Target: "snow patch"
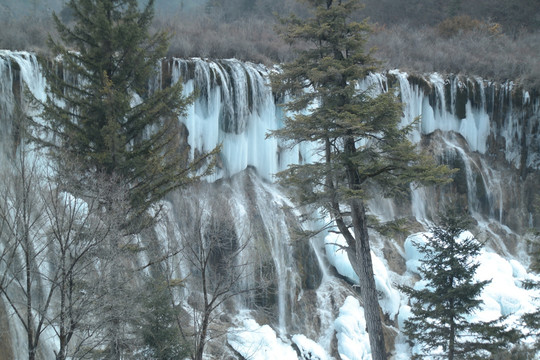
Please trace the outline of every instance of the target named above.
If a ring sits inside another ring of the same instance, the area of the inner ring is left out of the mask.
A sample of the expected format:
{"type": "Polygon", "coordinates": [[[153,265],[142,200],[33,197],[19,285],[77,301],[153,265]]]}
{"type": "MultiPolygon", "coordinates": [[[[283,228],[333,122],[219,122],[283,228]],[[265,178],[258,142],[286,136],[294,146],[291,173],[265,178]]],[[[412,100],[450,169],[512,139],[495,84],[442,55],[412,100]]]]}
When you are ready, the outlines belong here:
{"type": "Polygon", "coordinates": [[[345,277],[350,281],[356,284],[359,284],[359,279],[352,267],[349,260],[345,249],[347,245],[345,240],[341,234],[333,233],[329,233],[325,238],[325,244],[326,254],[331,265],[335,267],[339,274],[345,277]]]}
{"type": "Polygon", "coordinates": [[[330,360],[330,358],[322,346],[312,340],[301,334],[297,334],[292,337],[293,342],[298,348],[300,353],[301,359],[308,360],[330,360]]]}
{"type": "Polygon", "coordinates": [[[248,319],[243,321],[243,327],[230,329],[227,334],[227,339],[232,348],[240,354],[244,358],[252,360],[273,360],[277,359],[284,360],[298,360],[297,354],[290,345],[286,344],[277,337],[275,332],[270,326],[266,325],[260,326],[254,319],[248,319]]]}
{"type": "Polygon", "coordinates": [[[342,360],[371,360],[371,352],[368,333],[366,331],[366,324],[364,318],[364,310],[360,305],[358,300],[351,296],[348,296],[340,309],[338,318],[335,320],[334,324],[336,331],[336,335],[338,342],[338,351],[342,360]]]}
{"type": "MultiPolygon", "coordinates": [[[[500,306],[500,315],[504,316],[513,314],[520,315],[534,310],[532,294],[528,291],[519,286],[522,280],[527,278],[526,270],[516,261],[511,262],[503,258],[499,255],[495,253],[482,250],[478,258],[480,265],[477,270],[475,278],[480,281],[491,280],[482,293],[482,299],[486,304],[492,304],[495,302],[500,306]]],[[[495,308],[488,309],[492,311],[495,308]]]]}
{"type": "MultiPolygon", "coordinates": [[[[382,294],[382,298],[378,300],[384,312],[392,318],[398,313],[400,305],[400,294],[392,285],[388,272],[384,263],[375,253],[371,252],[376,289],[382,294]]],[[[346,252],[345,248],[347,245],[345,239],[341,234],[333,233],[329,233],[325,239],[325,248],[329,263],[335,267],[339,274],[345,277],[355,284],[359,284],[359,278],[353,269],[346,252]]]]}
{"type": "Polygon", "coordinates": [[[428,233],[416,233],[408,236],[404,244],[404,247],[406,259],[406,266],[407,270],[413,273],[419,274],[420,261],[424,258],[422,254],[418,248],[415,244],[424,244],[427,242],[427,238],[432,235],[428,233]]]}

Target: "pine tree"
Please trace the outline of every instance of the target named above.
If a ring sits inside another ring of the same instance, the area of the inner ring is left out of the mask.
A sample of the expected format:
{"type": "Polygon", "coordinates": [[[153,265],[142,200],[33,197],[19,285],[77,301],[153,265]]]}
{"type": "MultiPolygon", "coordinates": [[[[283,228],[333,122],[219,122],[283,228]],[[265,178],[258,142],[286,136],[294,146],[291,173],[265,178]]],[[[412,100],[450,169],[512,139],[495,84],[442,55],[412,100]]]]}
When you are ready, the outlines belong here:
{"type": "MultiPolygon", "coordinates": [[[[178,150],[182,139],[178,118],[192,99],[182,95],[182,86],[180,82],[166,89],[149,89],[149,83],[155,79],[158,62],[166,53],[168,42],[168,34],[161,32],[151,35],[149,29],[153,15],[153,0],[149,0],[143,8],[139,9],[137,0],[70,0],[66,5],[73,12],[74,26],[64,25],[57,16],[53,15],[61,41],[49,40],[51,50],[59,57],[63,71],[56,71],[56,67],[49,67],[46,73],[49,96],[42,114],[43,120],[33,124],[40,132],[36,139],[41,145],[49,147],[61,170],[63,164],[68,164],[69,171],[64,168],[65,173],[71,172],[74,165],[81,167],[77,177],[80,189],[84,189],[84,178],[88,176],[105,176],[127,188],[131,206],[127,218],[141,226],[141,215],[168,192],[192,180],[192,170],[198,170],[216,151],[206,154],[189,162],[186,154],[178,150]]],[[[212,166],[208,166],[198,174],[203,176],[212,166]]]]}
{"type": "Polygon", "coordinates": [[[132,234],[139,233],[150,226],[156,218],[156,203],[171,191],[211,172],[217,148],[194,159],[188,159],[188,147],[179,119],[193,99],[183,95],[181,81],[165,89],[155,89],[159,62],[166,54],[169,36],[162,31],[151,35],[149,31],[154,12],[154,0],[149,0],[140,8],[138,0],[69,0],[66,4],[73,16],[73,24],[65,25],[57,16],[53,16],[61,40],[49,40],[51,50],[59,59],[58,63],[46,67],[47,89],[48,99],[43,105],[42,117],[34,120],[34,141],[49,150],[60,175],[65,181],[65,189],[79,198],[100,202],[102,211],[97,216],[114,231],[110,231],[100,253],[108,260],[114,255],[114,261],[98,261],[100,289],[103,301],[95,309],[101,321],[92,338],[105,342],[102,357],[120,360],[136,350],[136,309],[126,302],[133,297],[133,282],[125,280],[134,278],[132,266],[138,245],[132,234]]]}
{"type": "Polygon", "coordinates": [[[145,280],[147,289],[142,294],[142,298],[140,299],[144,306],[140,327],[145,348],[142,352],[142,359],[165,360],[186,359],[190,353],[190,350],[187,344],[183,342],[183,336],[176,320],[180,317],[180,305],[174,305],[172,292],[169,285],[171,282],[162,275],[156,275],[145,280]]]}
{"type": "Polygon", "coordinates": [[[296,115],[286,119],[284,128],[271,134],[294,144],[307,142],[317,146],[319,159],[310,163],[291,166],[280,175],[282,182],[295,190],[294,199],[302,204],[314,204],[325,210],[333,219],[348,245],[348,256],[359,279],[373,359],[378,360],[387,358],[377,294],[375,286],[369,240],[366,203],[371,189],[376,188],[385,196],[407,193],[411,182],[431,183],[445,180],[449,170],[445,167],[438,167],[426,154],[420,154],[407,138],[411,127],[399,127],[402,109],[393,91],[377,94],[369,89],[365,91],[356,90],[358,82],[375,69],[376,62],[364,48],[369,28],[368,23],[351,21],[351,16],[361,7],[358,0],[323,1],[309,0],[314,16],[305,20],[293,16],[282,20],[281,35],[288,42],[299,45],[300,51],[295,61],[283,65],[282,72],[272,79],[275,93],[292,95],[293,100],[284,107],[296,115]],[[299,112],[311,107],[309,114],[299,112]]]}
{"type": "Polygon", "coordinates": [[[414,356],[429,355],[436,358],[435,352],[444,350],[438,357],[450,359],[472,359],[483,358],[488,351],[492,356],[518,339],[516,330],[508,330],[501,324],[502,318],[486,322],[474,322],[470,320],[470,315],[480,308],[483,302],[480,298],[483,289],[491,281],[475,281],[474,276],[479,264],[475,259],[484,245],[471,236],[465,237],[463,233],[469,224],[465,217],[458,215],[457,211],[453,210],[441,216],[440,225],[434,226],[430,229],[432,234],[426,243],[416,243],[415,245],[423,255],[419,271],[422,277],[427,283],[424,289],[416,289],[405,285],[399,288],[410,297],[412,315],[405,323],[404,332],[412,343],[420,345],[421,351],[414,356]]]}
{"type": "MultiPolygon", "coordinates": [[[[540,350],[540,307],[537,307],[535,311],[523,315],[522,319],[524,323],[530,330],[530,335],[536,338],[534,348],[536,351],[540,350]]],[[[529,243],[531,259],[531,270],[537,273],[540,273],[540,230],[537,228],[532,230],[532,235],[533,237],[529,243]]],[[[540,289],[540,281],[534,281],[530,280],[525,282],[524,287],[528,289],[540,289]]],[[[540,213],[540,196],[536,196],[534,209],[536,213],[540,213]]]]}

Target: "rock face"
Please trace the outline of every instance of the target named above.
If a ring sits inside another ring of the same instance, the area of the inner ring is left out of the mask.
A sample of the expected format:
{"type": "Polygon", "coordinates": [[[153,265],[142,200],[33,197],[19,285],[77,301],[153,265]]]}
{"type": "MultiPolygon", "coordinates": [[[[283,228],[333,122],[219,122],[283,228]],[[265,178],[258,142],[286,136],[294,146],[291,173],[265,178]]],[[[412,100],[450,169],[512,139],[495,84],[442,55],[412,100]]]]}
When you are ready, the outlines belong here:
{"type": "MultiPolygon", "coordinates": [[[[287,200],[283,189],[273,183],[273,175],[293,163],[308,162],[317,156],[307,144],[290,148],[274,139],[266,139],[267,132],[281,127],[284,114],[268,85],[269,68],[236,60],[166,59],[160,65],[160,75],[149,87],[159,87],[183,80],[186,94],[196,90],[198,96],[184,118],[179,119],[192,155],[222,145],[218,171],[204,184],[185,193],[173,193],[167,200],[167,216],[153,234],[164,245],[176,241],[178,248],[189,238],[186,233],[195,204],[204,209],[221,209],[205,218],[212,230],[227,234],[228,243],[213,255],[215,269],[239,248],[246,247],[238,261],[248,264],[247,276],[241,283],[247,290],[265,284],[256,291],[247,291],[226,306],[228,316],[220,318],[216,326],[232,326],[240,310],[249,310],[249,316],[260,324],[269,324],[284,339],[299,332],[320,344],[329,354],[338,355],[333,324],[345,299],[357,291],[329,265],[325,252],[324,232],[310,240],[301,236],[301,230],[314,230],[322,224],[302,223],[299,210],[287,200]]],[[[397,71],[373,75],[364,80],[360,87],[372,87],[378,91],[397,91],[403,103],[403,125],[416,121],[410,137],[439,161],[459,170],[450,184],[435,188],[411,188],[408,200],[375,199],[370,202],[370,211],[384,221],[406,216],[416,229],[429,222],[441,206],[453,202],[465,207],[494,240],[490,246],[504,253],[514,253],[520,244],[520,236],[527,228],[540,226],[540,215],[535,208],[535,196],[540,188],[540,98],[511,83],[497,84],[480,79],[434,74],[415,76],[397,71]]],[[[2,166],[9,166],[10,158],[18,146],[12,139],[17,130],[12,120],[19,109],[32,113],[24,99],[25,86],[39,99],[44,99],[45,83],[34,55],[21,52],[0,51],[0,137],[2,166]]],[[[374,250],[391,272],[390,277],[405,271],[402,255],[403,238],[373,233],[374,250]]],[[[177,296],[189,315],[200,293],[195,279],[177,296]]],[[[182,257],[175,260],[178,279],[194,272],[182,257]]],[[[12,334],[20,332],[15,317],[5,321],[2,315],[1,329],[9,328],[12,334]]],[[[0,336],[0,348],[14,348],[13,353],[19,352],[7,337],[0,336]]],[[[388,324],[396,324],[396,313],[387,314],[388,324]]],[[[46,350],[54,349],[55,343],[44,345],[46,350]]]]}

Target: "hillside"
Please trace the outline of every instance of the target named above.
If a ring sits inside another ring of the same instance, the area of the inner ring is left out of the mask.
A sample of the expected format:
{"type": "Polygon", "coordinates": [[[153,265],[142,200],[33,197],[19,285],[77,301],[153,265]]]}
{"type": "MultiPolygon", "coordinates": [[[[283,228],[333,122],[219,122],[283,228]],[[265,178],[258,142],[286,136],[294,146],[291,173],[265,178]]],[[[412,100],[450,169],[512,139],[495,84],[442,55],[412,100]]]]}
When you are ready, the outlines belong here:
{"type": "MultiPolygon", "coordinates": [[[[477,76],[502,82],[509,80],[520,82],[527,88],[540,88],[540,64],[537,60],[537,55],[540,51],[540,18],[537,1],[531,0],[479,0],[471,4],[458,0],[451,1],[391,0],[365,0],[365,8],[358,14],[358,18],[367,20],[375,26],[369,45],[376,49],[376,55],[385,69],[398,68],[413,72],[440,72],[477,76]]],[[[305,7],[293,0],[259,0],[255,1],[237,0],[206,1],[184,0],[180,1],[156,0],[155,29],[169,29],[171,36],[170,55],[180,57],[234,58],[268,64],[290,60],[294,55],[289,47],[279,38],[274,30],[277,16],[287,16],[291,13],[306,16],[305,7]]],[[[6,26],[0,39],[0,49],[46,51],[47,32],[54,32],[50,15],[52,10],[59,12],[61,18],[68,21],[70,14],[60,11],[61,5],[59,0],[29,0],[21,1],[1,0],[0,5],[0,18],[6,26]]]]}

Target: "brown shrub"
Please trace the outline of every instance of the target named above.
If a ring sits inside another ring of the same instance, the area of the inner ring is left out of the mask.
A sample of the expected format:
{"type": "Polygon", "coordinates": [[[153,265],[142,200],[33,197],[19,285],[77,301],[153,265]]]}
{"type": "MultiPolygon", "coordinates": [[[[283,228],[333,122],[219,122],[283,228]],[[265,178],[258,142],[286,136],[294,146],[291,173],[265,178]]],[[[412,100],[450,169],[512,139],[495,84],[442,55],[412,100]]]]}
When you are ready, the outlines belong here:
{"type": "Polygon", "coordinates": [[[471,32],[484,32],[490,35],[498,35],[502,34],[502,29],[501,25],[490,21],[486,22],[475,19],[467,15],[461,15],[445,19],[437,25],[437,29],[440,36],[444,38],[449,38],[471,32]]]}
{"type": "Polygon", "coordinates": [[[483,24],[478,20],[474,19],[466,15],[462,15],[449,18],[444,20],[438,24],[437,29],[439,33],[442,37],[448,38],[467,32],[480,29],[483,24]]]}
{"type": "MultiPolygon", "coordinates": [[[[419,27],[416,23],[412,25],[403,24],[389,25],[383,22],[376,26],[367,46],[379,48],[375,54],[386,68],[398,68],[414,72],[441,72],[480,76],[488,79],[500,81],[512,80],[521,82],[526,87],[540,89],[540,63],[537,59],[540,49],[540,30],[509,33],[501,33],[501,26],[493,22],[476,20],[472,17],[457,16],[432,27],[419,27]]],[[[169,56],[186,57],[236,58],[270,65],[291,60],[295,55],[290,48],[274,31],[276,20],[271,14],[259,17],[249,16],[225,21],[219,14],[172,12],[155,17],[153,30],[167,29],[171,34],[169,56]]],[[[0,49],[27,50],[47,53],[46,39],[49,32],[56,34],[49,15],[17,18],[0,13],[4,31],[0,37],[0,49]]],[[[283,0],[283,4],[291,4],[291,0],[283,0]]],[[[285,7],[285,13],[292,7],[285,7]]]]}
{"type": "Polygon", "coordinates": [[[33,51],[42,53],[47,51],[46,42],[50,32],[54,37],[56,33],[52,24],[52,19],[48,16],[26,16],[19,18],[15,18],[7,14],[3,14],[0,20],[3,30],[0,39],[0,49],[21,50],[33,51]]]}
{"type": "Polygon", "coordinates": [[[524,32],[512,37],[502,33],[495,36],[484,28],[461,32],[460,36],[444,37],[440,36],[438,28],[416,28],[403,24],[387,28],[372,35],[369,45],[377,48],[376,56],[382,61],[384,67],[388,69],[398,68],[413,72],[433,72],[452,73],[473,76],[480,76],[487,79],[504,82],[510,80],[519,82],[528,88],[540,89],[540,64],[537,60],[537,55],[540,51],[540,32],[524,32]]]}
{"type": "Polygon", "coordinates": [[[196,16],[175,18],[175,21],[163,19],[157,19],[154,25],[156,29],[166,29],[172,34],[169,51],[169,56],[186,57],[235,58],[242,60],[247,60],[260,63],[270,64],[290,60],[291,56],[288,46],[278,36],[274,30],[274,20],[264,19],[248,18],[227,23],[206,14],[201,14],[196,16]]]}

